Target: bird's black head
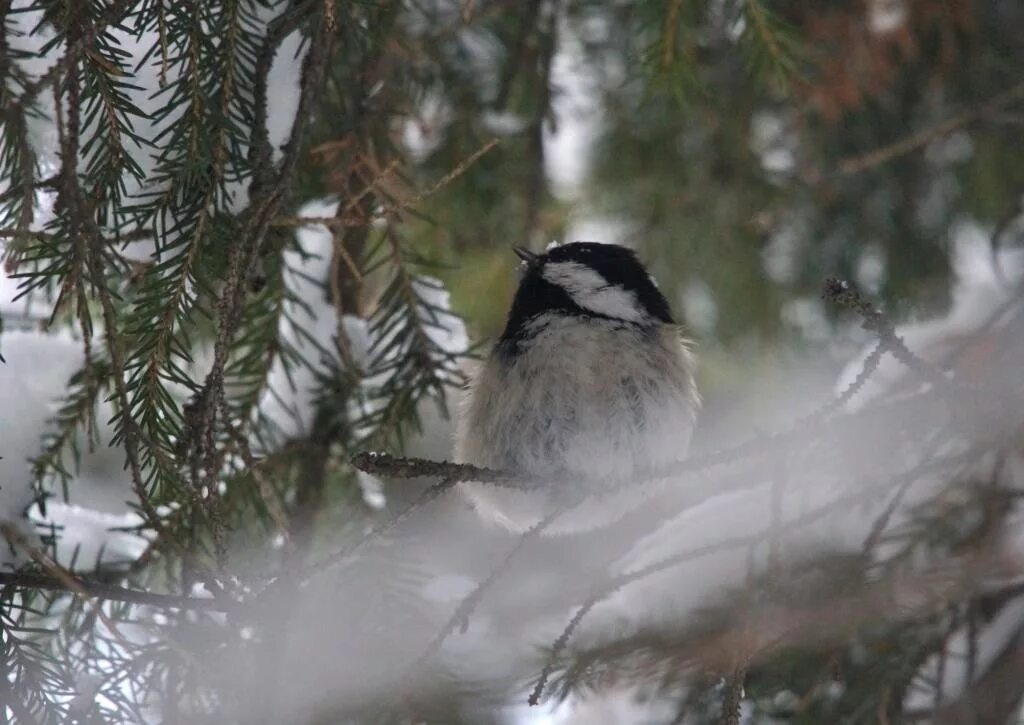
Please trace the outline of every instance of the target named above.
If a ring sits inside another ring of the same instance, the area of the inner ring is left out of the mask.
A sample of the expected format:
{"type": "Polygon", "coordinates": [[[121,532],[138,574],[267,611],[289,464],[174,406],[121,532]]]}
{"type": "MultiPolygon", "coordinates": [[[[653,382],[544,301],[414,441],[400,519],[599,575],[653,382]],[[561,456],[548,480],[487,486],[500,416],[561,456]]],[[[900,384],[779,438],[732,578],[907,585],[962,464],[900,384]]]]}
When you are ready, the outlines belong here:
{"type": "Polygon", "coordinates": [[[528,322],[545,313],[583,318],[610,320],[652,329],[658,324],[673,324],[673,319],[667,301],[633,251],[618,245],[578,242],[555,247],[542,254],[534,254],[517,247],[516,252],[525,261],[525,269],[512,305],[501,341],[502,346],[514,346],[531,334],[528,322]]]}

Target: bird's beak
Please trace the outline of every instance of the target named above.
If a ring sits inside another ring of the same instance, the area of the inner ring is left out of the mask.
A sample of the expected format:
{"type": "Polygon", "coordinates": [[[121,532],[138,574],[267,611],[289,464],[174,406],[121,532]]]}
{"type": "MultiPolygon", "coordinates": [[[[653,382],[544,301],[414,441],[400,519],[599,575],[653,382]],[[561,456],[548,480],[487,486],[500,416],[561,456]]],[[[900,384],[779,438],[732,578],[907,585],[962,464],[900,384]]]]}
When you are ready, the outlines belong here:
{"type": "Polygon", "coordinates": [[[514,244],[513,249],[514,253],[523,261],[528,264],[532,264],[538,259],[538,255],[523,247],[514,244]]]}

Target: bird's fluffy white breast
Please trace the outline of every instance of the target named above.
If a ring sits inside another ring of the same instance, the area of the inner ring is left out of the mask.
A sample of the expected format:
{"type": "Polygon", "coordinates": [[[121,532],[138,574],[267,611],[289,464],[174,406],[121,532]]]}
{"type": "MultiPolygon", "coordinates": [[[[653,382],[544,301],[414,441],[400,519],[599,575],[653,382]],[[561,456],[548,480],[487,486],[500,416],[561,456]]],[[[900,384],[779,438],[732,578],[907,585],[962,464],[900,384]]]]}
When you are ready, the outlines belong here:
{"type": "MultiPolygon", "coordinates": [[[[534,337],[511,362],[492,358],[481,370],[464,404],[457,435],[456,460],[495,468],[522,471],[538,476],[566,476],[586,490],[637,477],[685,458],[698,404],[692,377],[692,358],[674,330],[646,334],[633,326],[604,320],[583,321],[558,315],[541,315],[532,322],[534,337]]],[[[476,503],[494,509],[492,516],[515,529],[530,524],[531,515],[544,515],[538,502],[523,492],[511,492],[475,485],[468,487],[476,503]]],[[[621,501],[613,507],[620,514],[624,509],[621,501]]]]}

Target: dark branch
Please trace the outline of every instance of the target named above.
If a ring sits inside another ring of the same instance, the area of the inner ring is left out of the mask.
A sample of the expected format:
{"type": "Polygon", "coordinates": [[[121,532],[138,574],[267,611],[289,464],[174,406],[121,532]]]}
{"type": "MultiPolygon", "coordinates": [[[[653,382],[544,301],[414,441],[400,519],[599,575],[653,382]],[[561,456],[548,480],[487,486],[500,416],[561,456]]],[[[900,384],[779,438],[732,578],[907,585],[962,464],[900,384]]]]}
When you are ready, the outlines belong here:
{"type": "MultiPolygon", "coordinates": [[[[79,577],[73,577],[79,588],[91,597],[104,600],[126,602],[164,608],[174,608],[195,610],[224,611],[231,608],[226,601],[213,599],[201,599],[182,596],[155,593],[112,585],[79,577]]],[[[65,592],[78,596],[79,592],[74,590],[64,582],[54,577],[40,574],[9,572],[0,572],[0,587],[10,586],[20,588],[65,592]]]]}
{"type": "Polygon", "coordinates": [[[920,130],[893,143],[858,156],[844,159],[839,162],[839,169],[842,174],[855,174],[881,166],[896,158],[913,152],[970,124],[989,116],[1019,100],[1024,99],[1024,83],[1018,83],[980,106],[966,110],[932,127],[920,130]]]}
{"type": "Polygon", "coordinates": [[[453,482],[472,481],[491,483],[507,483],[514,480],[521,481],[523,477],[506,472],[483,468],[469,464],[463,464],[444,461],[435,461],[419,458],[407,458],[395,456],[386,452],[359,452],[350,460],[357,469],[372,475],[407,479],[421,477],[445,478],[453,482]]]}
{"type": "Polygon", "coordinates": [[[881,344],[903,364],[926,382],[942,387],[947,387],[954,383],[941,370],[920,358],[910,351],[901,337],[896,334],[894,325],[890,319],[866,300],[845,281],[835,278],[828,278],[825,282],[823,295],[826,300],[854,311],[862,318],[864,328],[878,335],[881,344]]]}

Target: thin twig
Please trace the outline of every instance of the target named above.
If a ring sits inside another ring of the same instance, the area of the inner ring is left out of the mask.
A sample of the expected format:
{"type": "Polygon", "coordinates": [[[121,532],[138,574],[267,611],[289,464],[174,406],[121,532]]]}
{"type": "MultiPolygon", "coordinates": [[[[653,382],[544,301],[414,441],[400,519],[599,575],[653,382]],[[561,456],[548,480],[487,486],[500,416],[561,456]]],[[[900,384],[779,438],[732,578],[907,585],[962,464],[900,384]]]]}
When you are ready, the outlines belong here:
{"type": "Polygon", "coordinates": [[[554,643],[547,659],[535,685],[528,699],[528,704],[533,707],[540,704],[543,691],[553,671],[556,661],[568,645],[569,641],[583,619],[593,607],[603,599],[603,593],[599,592],[593,594],[582,604],[554,643]]]}
{"type": "Polygon", "coordinates": [[[308,5],[300,3],[276,17],[270,23],[257,57],[253,75],[254,79],[253,100],[254,115],[248,153],[248,160],[253,169],[250,196],[254,198],[273,182],[273,149],[270,142],[268,126],[269,110],[269,76],[277,51],[284,40],[305,21],[311,11],[308,5]]]}
{"type": "Polygon", "coordinates": [[[14,523],[0,520],[0,532],[7,541],[11,547],[22,550],[35,562],[63,585],[66,590],[73,593],[86,601],[113,636],[124,644],[129,644],[128,640],[103,610],[101,604],[95,600],[88,590],[84,588],[74,576],[45,553],[33,545],[22,533],[14,523]]]}
{"type": "Polygon", "coordinates": [[[289,537],[288,517],[286,512],[271,484],[261,470],[260,463],[256,460],[248,441],[244,434],[232,423],[230,413],[226,405],[226,400],[222,400],[221,415],[226,429],[242,458],[247,470],[253,477],[256,483],[257,491],[275,527],[275,531],[287,541],[289,537]]]}
{"type": "Polygon", "coordinates": [[[860,371],[853,381],[832,401],[826,405],[818,412],[807,418],[807,422],[820,422],[833,413],[840,411],[863,387],[876,371],[884,354],[888,348],[887,343],[880,340],[865,359],[860,371]]]}
{"type": "Polygon", "coordinates": [[[934,126],[921,130],[887,145],[864,154],[844,159],[839,162],[839,169],[842,174],[855,174],[878,167],[896,158],[913,152],[972,123],[992,114],[1013,103],[1024,98],[1024,81],[1013,86],[982,105],[962,112],[934,126]]]}
{"type": "Polygon", "coordinates": [[[86,257],[88,270],[93,288],[100,301],[107,349],[111,364],[115,396],[120,414],[123,418],[123,444],[128,462],[134,491],[150,525],[155,529],[162,540],[172,542],[175,538],[167,536],[160,516],[150,499],[139,454],[140,431],[131,417],[131,407],[126,380],[127,376],[125,354],[118,330],[117,315],[110,292],[104,278],[101,242],[94,234],[89,234],[86,257]]]}
{"type": "Polygon", "coordinates": [[[368,221],[363,218],[350,218],[334,216],[281,216],[273,219],[270,225],[277,228],[308,227],[313,226],[323,226],[329,229],[354,228],[360,228],[368,226],[368,221]]]}
{"type": "Polygon", "coordinates": [[[556,509],[521,534],[515,545],[485,579],[480,582],[471,593],[464,598],[444,626],[434,637],[410,669],[414,669],[437,653],[446,639],[457,629],[464,631],[468,628],[469,618],[482,601],[484,596],[501,576],[505,573],[523,550],[540,536],[554,520],[564,513],[566,509],[556,509]]]}
{"type": "Polygon", "coordinates": [[[451,478],[445,478],[429,488],[417,499],[393,517],[373,529],[367,534],[358,540],[319,560],[306,568],[302,573],[303,577],[299,582],[308,580],[309,576],[330,567],[349,561],[368,544],[388,534],[405,521],[417,511],[438,498],[453,487],[457,481],[451,478]]]}
{"type": "Polygon", "coordinates": [[[954,383],[939,369],[919,357],[909,350],[902,338],[897,335],[892,321],[865,299],[846,282],[836,278],[830,278],[825,281],[823,295],[826,300],[855,311],[862,319],[864,328],[876,334],[889,352],[908,368],[927,382],[941,388],[950,387],[954,383]]]}
{"type": "MultiPolygon", "coordinates": [[[[862,545],[861,550],[865,556],[870,556],[882,538],[890,521],[905,497],[911,486],[918,479],[906,478],[896,487],[896,491],[881,513],[874,521],[871,528],[862,545]]],[[[936,439],[928,447],[921,456],[921,460],[929,460],[940,448],[942,444],[941,439],[936,439]]]]}
{"type": "MultiPolygon", "coordinates": [[[[468,157],[437,181],[413,196],[398,203],[382,207],[373,219],[361,217],[335,216],[331,217],[321,216],[284,216],[275,218],[270,225],[276,227],[297,227],[321,225],[330,229],[365,227],[376,219],[384,219],[415,207],[426,198],[432,195],[451,183],[465,172],[484,155],[500,143],[500,139],[492,139],[468,157]]],[[[381,174],[387,173],[387,168],[381,174]]]]}
{"type": "Polygon", "coordinates": [[[631,583],[676,566],[680,564],[715,554],[748,547],[761,541],[764,534],[756,534],[735,537],[674,555],[637,570],[609,578],[603,585],[595,590],[574,615],[557,640],[548,657],[528,701],[532,705],[538,704],[549,679],[555,668],[558,658],[567,646],[571,636],[585,617],[596,605],[631,583]]]}

